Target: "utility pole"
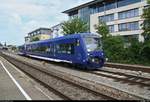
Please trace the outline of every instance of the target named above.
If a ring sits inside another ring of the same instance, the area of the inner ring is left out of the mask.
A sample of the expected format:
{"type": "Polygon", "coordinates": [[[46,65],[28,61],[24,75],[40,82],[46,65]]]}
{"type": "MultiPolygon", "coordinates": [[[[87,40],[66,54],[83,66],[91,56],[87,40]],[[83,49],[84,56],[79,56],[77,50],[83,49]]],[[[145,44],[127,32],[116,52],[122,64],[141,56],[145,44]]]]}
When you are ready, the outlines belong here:
{"type": "Polygon", "coordinates": [[[106,5],[105,4],[107,3],[103,2],[104,8],[104,20],[106,23],[106,5]]]}
{"type": "Polygon", "coordinates": [[[4,45],[6,47],[7,46],[6,41],[4,45]]]}

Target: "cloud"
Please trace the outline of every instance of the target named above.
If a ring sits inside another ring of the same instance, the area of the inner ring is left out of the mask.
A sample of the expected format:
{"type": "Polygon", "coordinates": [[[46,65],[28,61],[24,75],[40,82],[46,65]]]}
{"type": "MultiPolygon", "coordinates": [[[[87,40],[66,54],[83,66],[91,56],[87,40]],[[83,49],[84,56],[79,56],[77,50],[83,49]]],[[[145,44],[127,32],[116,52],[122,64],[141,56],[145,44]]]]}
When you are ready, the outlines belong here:
{"type": "Polygon", "coordinates": [[[0,28],[1,26],[0,33],[0,41],[7,41],[11,43],[11,40],[13,44],[19,44],[24,43],[24,38],[27,33],[32,31],[40,27],[47,27],[49,28],[63,21],[67,20],[67,18],[68,18],[66,14],[62,14],[61,12],[76,6],[80,4],[82,4],[91,0],[49,0],[2,0],[0,4],[0,28]]]}
{"type": "Polygon", "coordinates": [[[50,29],[50,25],[49,22],[42,21],[38,21],[32,20],[24,24],[23,28],[22,26],[22,31],[26,33],[26,34],[38,28],[43,27],[49,27],[50,29]]]}
{"type": "Polygon", "coordinates": [[[11,14],[9,20],[9,21],[11,24],[20,25],[22,24],[22,20],[20,15],[13,13],[15,14],[11,14]]]}
{"type": "Polygon", "coordinates": [[[9,1],[11,0],[7,0],[4,2],[0,3],[0,8],[1,12],[3,10],[5,10],[5,12],[12,12],[18,14],[22,16],[26,15],[27,16],[37,16],[44,13],[43,11],[44,11],[46,7],[42,6],[43,5],[38,5],[30,3],[28,3],[18,2],[21,0],[17,1],[19,0],[15,0],[9,1]]]}

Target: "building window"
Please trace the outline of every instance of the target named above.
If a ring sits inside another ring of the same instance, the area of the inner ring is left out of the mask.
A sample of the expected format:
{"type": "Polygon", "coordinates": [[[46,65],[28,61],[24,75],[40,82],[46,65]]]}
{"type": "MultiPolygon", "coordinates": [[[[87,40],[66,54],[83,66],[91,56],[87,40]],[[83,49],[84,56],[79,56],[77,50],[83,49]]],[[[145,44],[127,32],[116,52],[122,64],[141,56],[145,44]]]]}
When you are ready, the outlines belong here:
{"type": "Polygon", "coordinates": [[[91,21],[89,21],[90,19],[90,12],[88,7],[86,7],[79,10],[79,16],[81,19],[82,20],[88,23],[91,21]]]}
{"type": "Polygon", "coordinates": [[[33,36],[37,35],[37,32],[35,32],[34,31],[33,36]]]}
{"type": "Polygon", "coordinates": [[[117,7],[116,5],[116,1],[114,0],[110,0],[107,2],[100,2],[93,5],[90,5],[89,9],[90,7],[90,13],[92,14],[100,12],[105,12],[103,11],[113,9],[117,7]]]}
{"type": "Polygon", "coordinates": [[[41,32],[39,31],[37,31],[37,34],[41,34],[41,32]]]}
{"type": "Polygon", "coordinates": [[[120,7],[132,4],[137,3],[142,1],[140,0],[120,0],[117,2],[117,6],[120,7]]]}
{"type": "Polygon", "coordinates": [[[127,35],[123,36],[124,43],[124,47],[127,48],[131,46],[131,41],[136,40],[138,41],[139,37],[139,34],[135,34],[131,35],[127,35]]]}
{"type": "Polygon", "coordinates": [[[94,14],[99,12],[103,12],[104,10],[104,6],[101,4],[95,4],[97,5],[92,5],[92,7],[90,7],[90,14],[94,14]]]}
{"type": "Polygon", "coordinates": [[[109,32],[112,33],[114,32],[114,25],[109,25],[108,28],[109,28],[109,32]]]}
{"type": "Polygon", "coordinates": [[[70,16],[70,19],[73,19],[78,17],[78,15],[74,15],[70,16]]]}
{"type": "Polygon", "coordinates": [[[134,10],[130,10],[121,12],[118,13],[118,18],[121,19],[130,18],[139,16],[139,9],[132,9],[134,10]]]}
{"type": "Polygon", "coordinates": [[[102,2],[92,5],[88,8],[90,8],[90,13],[93,14],[100,12],[105,12],[103,11],[107,10],[105,11],[117,8],[124,6],[125,6],[136,3],[141,2],[141,0],[111,0],[110,2],[106,2],[102,3],[102,2]]]}
{"type": "Polygon", "coordinates": [[[107,10],[113,9],[116,8],[116,3],[114,2],[110,3],[106,3],[105,8],[107,10]]]}
{"type": "Polygon", "coordinates": [[[105,16],[100,16],[99,19],[100,21],[109,22],[114,20],[114,14],[110,14],[105,16]]]}
{"type": "Polygon", "coordinates": [[[127,31],[138,30],[139,28],[139,22],[130,22],[132,23],[127,23],[119,24],[119,31],[127,31]]]}

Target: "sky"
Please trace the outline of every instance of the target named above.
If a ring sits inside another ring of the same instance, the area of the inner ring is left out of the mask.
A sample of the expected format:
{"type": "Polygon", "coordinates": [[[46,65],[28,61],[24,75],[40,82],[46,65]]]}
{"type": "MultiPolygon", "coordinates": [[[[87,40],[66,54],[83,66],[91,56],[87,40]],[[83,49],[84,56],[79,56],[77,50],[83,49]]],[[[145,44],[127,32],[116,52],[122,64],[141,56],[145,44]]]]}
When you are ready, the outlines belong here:
{"type": "Polygon", "coordinates": [[[0,0],[0,41],[3,45],[6,41],[7,44],[16,45],[20,45],[24,43],[24,37],[28,35],[26,34],[38,28],[43,27],[49,28],[60,23],[61,22],[68,20],[68,16],[66,14],[60,13],[66,10],[74,7],[87,2],[91,1],[93,0],[0,0]]]}

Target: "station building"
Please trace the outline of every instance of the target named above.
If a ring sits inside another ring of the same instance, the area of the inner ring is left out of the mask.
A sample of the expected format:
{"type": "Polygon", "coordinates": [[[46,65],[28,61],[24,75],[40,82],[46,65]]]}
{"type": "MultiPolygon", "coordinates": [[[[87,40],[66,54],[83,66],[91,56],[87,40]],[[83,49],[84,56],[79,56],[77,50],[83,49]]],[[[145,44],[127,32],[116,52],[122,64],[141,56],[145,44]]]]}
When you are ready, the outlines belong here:
{"type": "Polygon", "coordinates": [[[25,41],[26,43],[34,41],[36,39],[40,40],[44,40],[53,38],[51,29],[47,28],[41,28],[37,29],[27,34],[29,35],[25,37],[25,41]]]}
{"type": "Polygon", "coordinates": [[[142,13],[143,15],[143,10],[147,5],[147,1],[145,0],[93,0],[93,1],[83,4],[73,8],[67,10],[62,13],[64,13],[68,14],[69,18],[71,19],[75,17],[78,17],[87,22],[88,22],[89,28],[90,28],[89,31],[92,32],[96,32],[95,27],[95,25],[99,24],[99,21],[104,21],[108,25],[110,33],[115,36],[116,35],[122,35],[126,41],[130,37],[131,37],[139,39],[139,41],[144,41],[144,39],[142,35],[141,36],[142,31],[143,33],[141,24],[143,23],[143,19],[141,17],[142,13]]]}

